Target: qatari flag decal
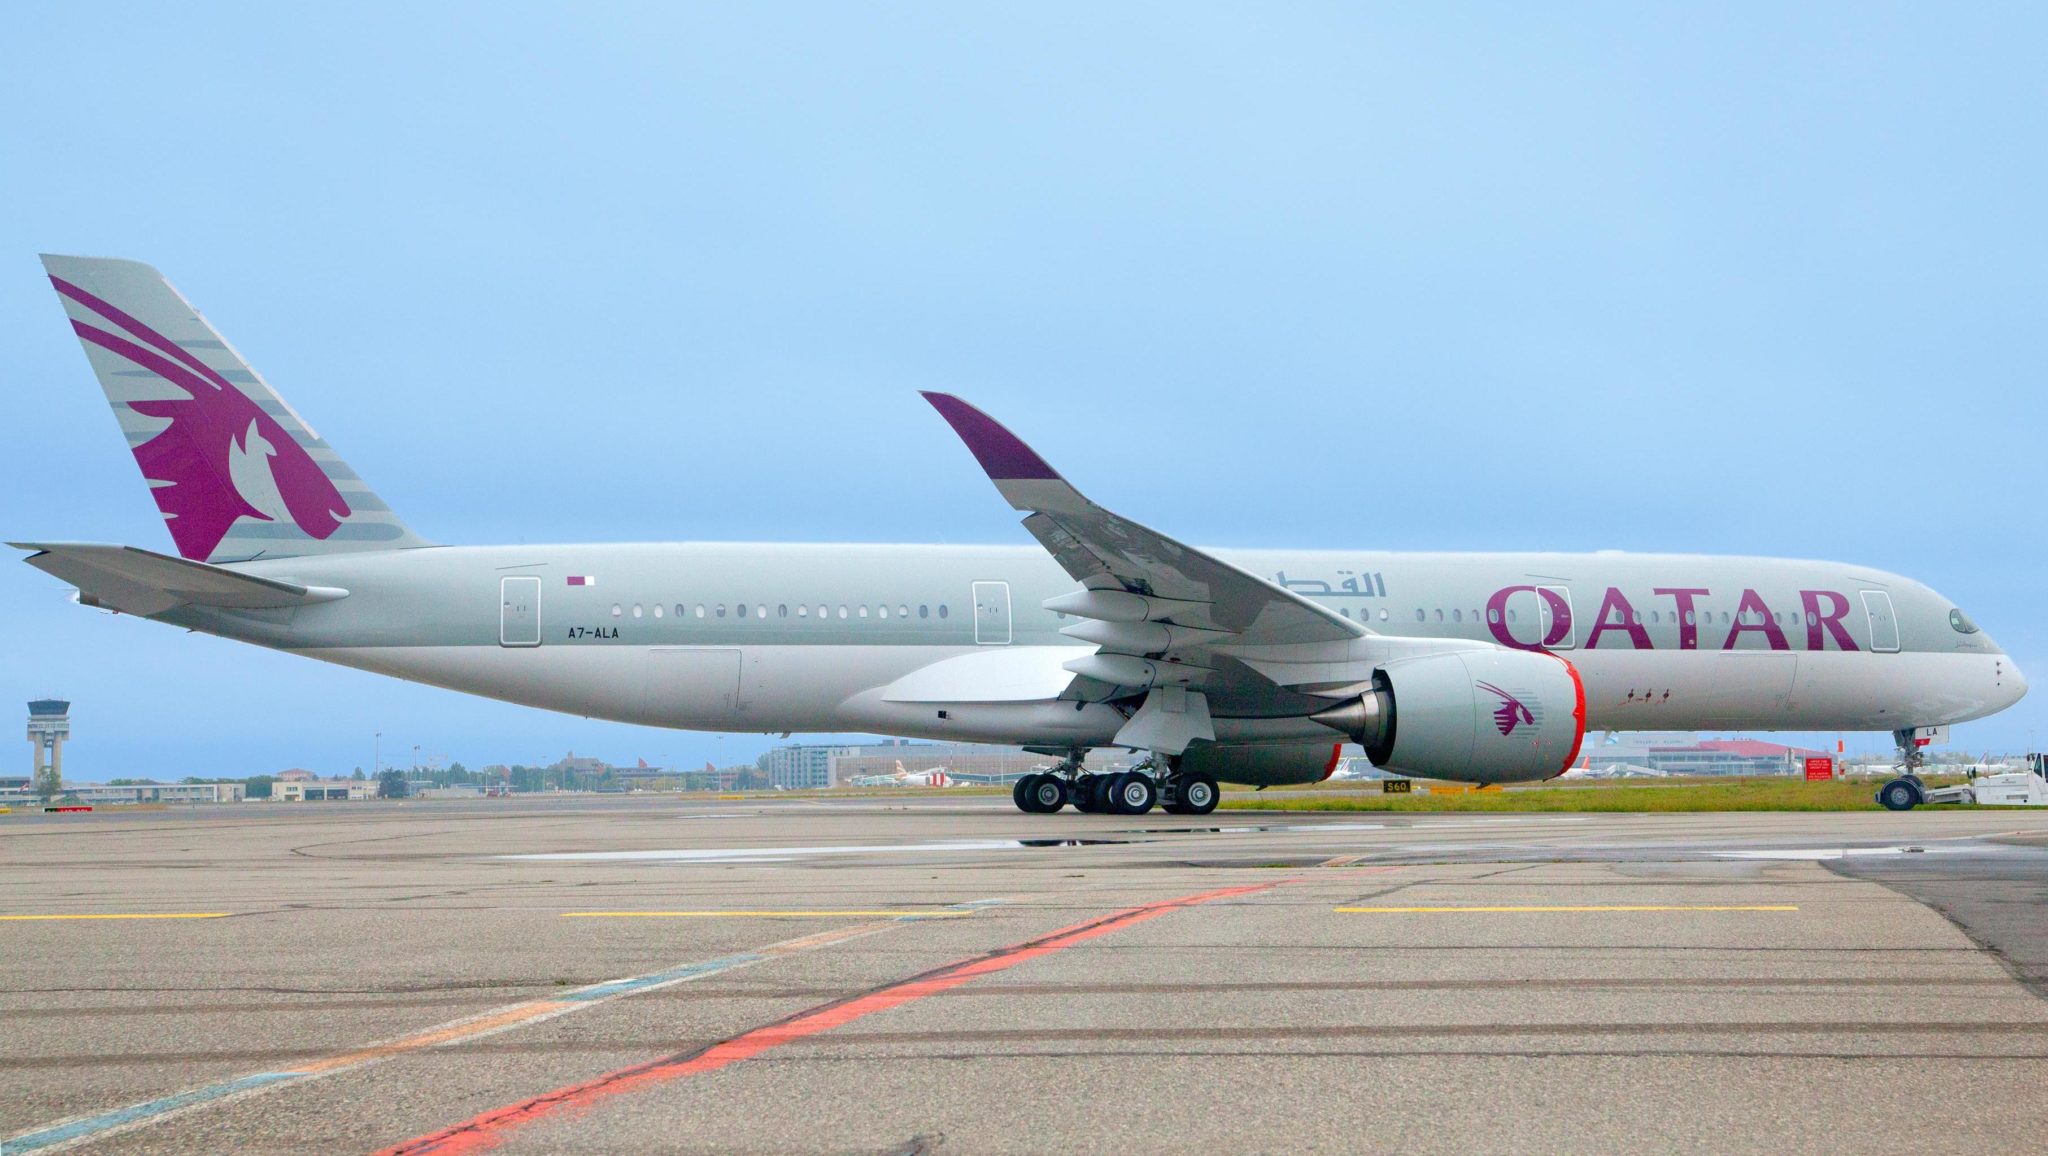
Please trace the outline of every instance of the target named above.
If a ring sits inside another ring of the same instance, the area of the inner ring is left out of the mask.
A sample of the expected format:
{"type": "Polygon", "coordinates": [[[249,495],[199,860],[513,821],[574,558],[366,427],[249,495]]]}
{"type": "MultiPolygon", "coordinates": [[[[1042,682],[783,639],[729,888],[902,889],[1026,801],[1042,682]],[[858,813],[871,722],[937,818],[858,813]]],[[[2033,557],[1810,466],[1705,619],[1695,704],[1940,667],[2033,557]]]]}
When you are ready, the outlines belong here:
{"type": "Polygon", "coordinates": [[[597,581],[595,576],[577,575],[572,575],[566,577],[566,584],[570,586],[595,586],[597,581]]]}

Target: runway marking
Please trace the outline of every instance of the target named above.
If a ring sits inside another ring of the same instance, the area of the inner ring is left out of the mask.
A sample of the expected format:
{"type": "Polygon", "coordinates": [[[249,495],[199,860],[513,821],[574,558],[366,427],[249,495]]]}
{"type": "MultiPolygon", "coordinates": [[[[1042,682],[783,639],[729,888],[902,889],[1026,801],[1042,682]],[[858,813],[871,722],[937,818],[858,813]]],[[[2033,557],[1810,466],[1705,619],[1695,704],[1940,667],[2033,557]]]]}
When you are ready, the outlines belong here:
{"type": "Polygon", "coordinates": [[[1020,839],[1000,840],[955,840],[893,845],[828,845],[824,846],[641,850],[625,851],[536,853],[498,856],[493,858],[525,861],[593,862],[668,862],[773,861],[795,857],[873,853],[942,853],[1016,849],[1026,845],[1020,839]]]}
{"type": "Polygon", "coordinates": [[[757,918],[890,917],[903,919],[960,918],[973,915],[972,911],[953,909],[915,911],[895,910],[730,910],[567,912],[561,913],[561,918],[757,918]]]}
{"type": "Polygon", "coordinates": [[[1721,851],[1712,853],[1715,857],[1754,860],[1823,861],[1850,857],[1981,852],[1985,847],[1900,845],[1895,846],[1721,851]]]}
{"type": "Polygon", "coordinates": [[[860,1018],[955,988],[977,977],[1003,971],[1031,960],[1178,910],[1218,900],[1266,891],[1281,885],[1285,880],[1221,889],[1131,908],[930,971],[862,995],[831,1002],[690,1053],[684,1053],[621,1069],[475,1116],[467,1121],[382,1149],[376,1156],[479,1153],[500,1146],[519,1128],[565,1111],[582,1111],[605,1099],[658,1084],[716,1071],[783,1045],[845,1025],[860,1018]]]}
{"type": "MultiPolygon", "coordinates": [[[[895,923],[918,921],[924,914],[893,915],[889,919],[823,931],[771,944],[754,950],[683,965],[648,974],[594,984],[547,998],[516,1004],[451,1021],[418,1032],[313,1060],[286,1070],[256,1073],[93,1115],[65,1120],[0,1140],[0,1153],[57,1151],[132,1130],[208,1105],[252,1096],[270,1089],[356,1069],[419,1050],[471,1041],[511,1029],[531,1025],[620,997],[704,978],[774,958],[842,943],[886,930],[895,923]]],[[[1003,903],[1005,899],[983,899],[955,905],[960,914],[1003,903]]]]}
{"type": "Polygon", "coordinates": [[[1332,909],[1338,913],[1564,913],[1597,912],[1787,912],[1800,910],[1796,905],[1487,905],[1483,906],[1341,906],[1332,909]]]}
{"type": "Polygon", "coordinates": [[[214,919],[226,917],[233,913],[223,912],[189,912],[185,913],[93,913],[71,914],[0,914],[0,921],[114,920],[214,919]]]}

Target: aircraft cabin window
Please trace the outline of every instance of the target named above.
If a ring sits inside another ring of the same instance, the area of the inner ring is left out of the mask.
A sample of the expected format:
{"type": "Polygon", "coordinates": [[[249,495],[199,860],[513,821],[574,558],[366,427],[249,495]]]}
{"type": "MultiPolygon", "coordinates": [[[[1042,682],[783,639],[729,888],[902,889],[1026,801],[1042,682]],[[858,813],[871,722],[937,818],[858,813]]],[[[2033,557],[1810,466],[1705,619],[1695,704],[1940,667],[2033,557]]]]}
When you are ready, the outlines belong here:
{"type": "Polygon", "coordinates": [[[1500,622],[1500,614],[1498,610],[1489,609],[1487,616],[1487,622],[1496,624],[1500,622]]]}
{"type": "Polygon", "coordinates": [[[788,617],[788,608],[787,604],[778,604],[777,611],[777,616],[783,618],[788,617]]]}
{"type": "Polygon", "coordinates": [[[653,616],[658,619],[664,617],[664,608],[662,604],[654,604],[652,608],[653,616]]]}
{"type": "Polygon", "coordinates": [[[694,617],[701,619],[706,618],[706,608],[704,604],[696,604],[694,611],[694,617]]]}
{"type": "Polygon", "coordinates": [[[1650,618],[1651,624],[1659,624],[1661,620],[1659,611],[1653,610],[1651,613],[1650,618]]]}
{"type": "Polygon", "coordinates": [[[1435,609],[1435,619],[1438,623],[1442,623],[1445,618],[1443,610],[1440,608],[1435,609]]]}
{"type": "Polygon", "coordinates": [[[899,604],[897,612],[899,618],[906,618],[910,615],[907,605],[899,604]]]}
{"type": "Polygon", "coordinates": [[[748,605],[744,603],[736,604],[736,617],[744,619],[748,616],[748,605]]]}
{"type": "Polygon", "coordinates": [[[938,608],[938,615],[941,620],[948,618],[948,608],[946,604],[940,604],[938,608]]]}
{"type": "Polygon", "coordinates": [[[632,609],[633,616],[637,619],[643,617],[643,608],[642,604],[635,604],[632,609]]]}
{"type": "Polygon", "coordinates": [[[849,617],[849,610],[846,605],[841,604],[838,609],[838,618],[845,619],[849,617]]]}
{"type": "Polygon", "coordinates": [[[1960,633],[1971,634],[1979,632],[1978,626],[1963,612],[1958,608],[1950,610],[1949,621],[1953,629],[1960,633]]]}
{"type": "Polygon", "coordinates": [[[1418,608],[1415,612],[1417,622],[1422,622],[1426,620],[1426,612],[1424,609],[1418,608]]]}
{"type": "Polygon", "coordinates": [[[1452,618],[1454,622],[1462,622],[1463,618],[1462,610],[1454,609],[1452,612],[1452,618]]]}
{"type": "Polygon", "coordinates": [[[888,618],[889,612],[885,603],[877,606],[878,617],[884,619],[888,618]]]}
{"type": "Polygon", "coordinates": [[[1683,618],[1685,625],[1696,625],[1695,611],[1686,611],[1683,618]]]}
{"type": "Polygon", "coordinates": [[[918,611],[918,616],[922,619],[929,617],[929,608],[928,604],[920,604],[918,611]]]}
{"type": "Polygon", "coordinates": [[[824,619],[829,617],[829,608],[824,604],[820,604],[818,608],[817,614],[820,619],[824,619]]]}
{"type": "Polygon", "coordinates": [[[1383,608],[1378,611],[1378,616],[1381,621],[1387,621],[1389,618],[1389,611],[1383,608]]]}
{"type": "Polygon", "coordinates": [[[800,604],[797,608],[797,614],[799,618],[808,617],[808,606],[800,604]]]}
{"type": "Polygon", "coordinates": [[[715,612],[717,617],[724,618],[727,612],[724,604],[717,604],[715,612]]]}
{"type": "Polygon", "coordinates": [[[614,604],[611,609],[611,613],[613,617],[620,617],[623,613],[623,607],[619,604],[614,604]]]}
{"type": "Polygon", "coordinates": [[[869,614],[868,608],[864,603],[858,607],[857,611],[858,617],[865,619],[869,614]]]}

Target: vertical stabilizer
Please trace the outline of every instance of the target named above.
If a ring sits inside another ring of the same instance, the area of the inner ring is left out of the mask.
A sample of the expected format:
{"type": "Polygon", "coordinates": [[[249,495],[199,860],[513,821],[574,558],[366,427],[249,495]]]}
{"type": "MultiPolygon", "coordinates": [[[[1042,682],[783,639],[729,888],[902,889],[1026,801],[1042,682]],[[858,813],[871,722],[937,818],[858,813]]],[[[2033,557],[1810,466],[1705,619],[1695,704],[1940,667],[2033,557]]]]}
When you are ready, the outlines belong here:
{"type": "Polygon", "coordinates": [[[398,549],[425,545],[152,266],[122,260],[43,255],[43,263],[183,557],[211,562],[338,552],[398,549]]]}

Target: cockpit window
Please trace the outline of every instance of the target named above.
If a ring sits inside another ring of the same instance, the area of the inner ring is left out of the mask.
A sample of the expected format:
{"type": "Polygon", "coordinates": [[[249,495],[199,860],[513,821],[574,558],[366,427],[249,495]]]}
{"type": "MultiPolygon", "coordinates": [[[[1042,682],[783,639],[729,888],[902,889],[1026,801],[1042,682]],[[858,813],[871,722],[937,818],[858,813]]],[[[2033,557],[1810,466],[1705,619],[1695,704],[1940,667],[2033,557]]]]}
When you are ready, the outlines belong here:
{"type": "Polygon", "coordinates": [[[1952,609],[1949,616],[1950,625],[1961,634],[1973,634],[1979,632],[1979,627],[1963,612],[1959,609],[1952,609]]]}

